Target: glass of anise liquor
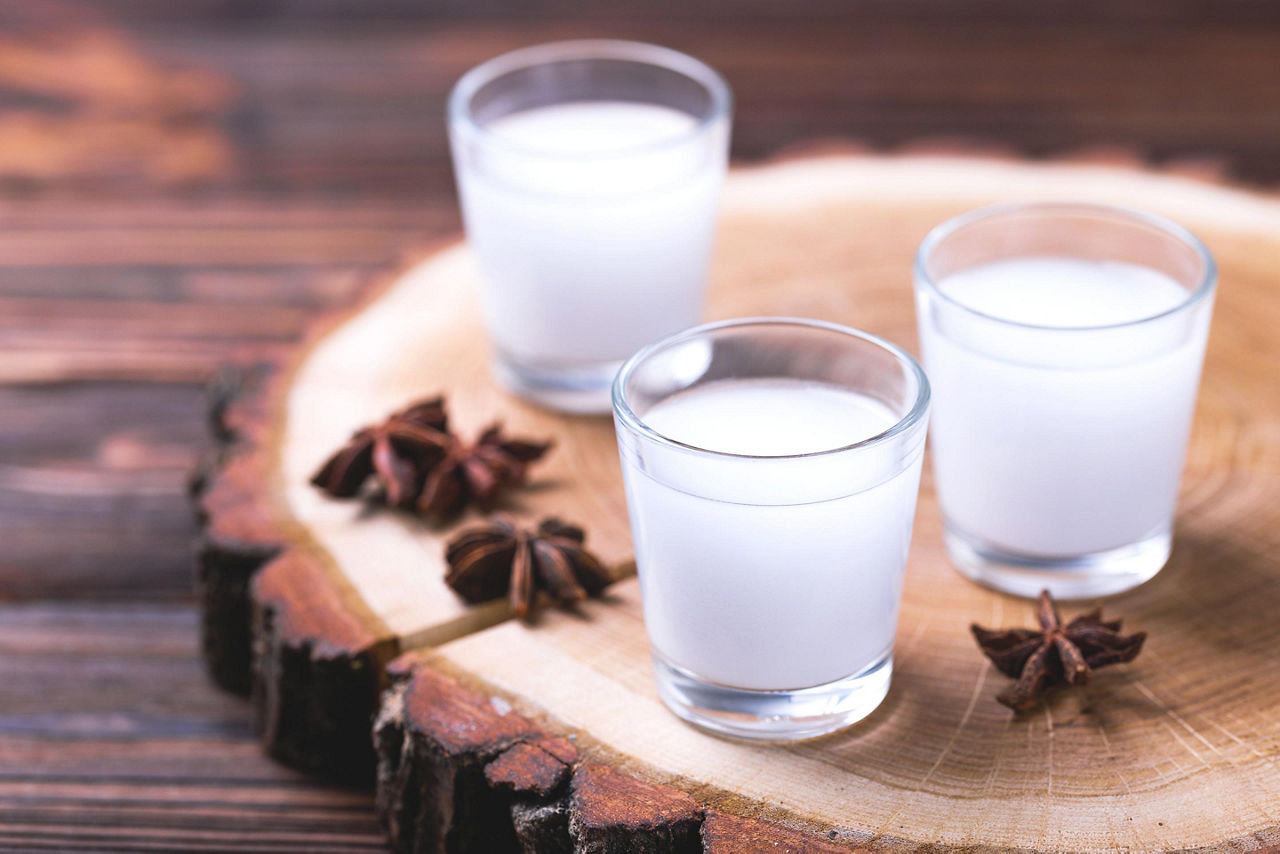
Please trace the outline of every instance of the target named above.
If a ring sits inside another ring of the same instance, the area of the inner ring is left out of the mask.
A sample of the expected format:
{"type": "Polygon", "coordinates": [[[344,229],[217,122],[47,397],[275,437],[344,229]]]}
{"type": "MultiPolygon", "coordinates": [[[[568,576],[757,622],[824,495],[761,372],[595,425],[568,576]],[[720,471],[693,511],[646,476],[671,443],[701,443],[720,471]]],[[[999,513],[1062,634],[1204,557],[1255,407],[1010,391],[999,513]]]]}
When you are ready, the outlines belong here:
{"type": "Polygon", "coordinates": [[[926,238],[917,257],[915,279],[922,354],[935,391],[931,457],[949,557],[959,571],[984,585],[1031,598],[1045,588],[1058,598],[1087,598],[1125,591],[1155,576],[1171,555],[1174,513],[1212,314],[1216,277],[1215,262],[1205,245],[1179,225],[1150,213],[1090,204],[1031,203],[1002,206],[970,212],[941,225],[926,238]]]}
{"type": "Polygon", "coordinates": [[[854,329],[818,321],[763,317],[700,326],[645,348],[624,365],[613,386],[614,412],[656,682],[663,700],[679,717],[709,730],[738,737],[783,740],[819,736],[867,716],[885,697],[890,685],[893,642],[921,469],[930,387],[917,362],[893,344],[854,329]]]}
{"type": "Polygon", "coordinates": [[[706,64],[673,50],[632,41],[589,40],[545,44],[508,53],[477,66],[460,79],[449,100],[448,124],[468,241],[478,262],[495,375],[509,389],[540,404],[564,411],[609,412],[609,385],[622,362],[642,346],[701,320],[719,192],[726,170],[732,98],[725,80],[706,64]]]}

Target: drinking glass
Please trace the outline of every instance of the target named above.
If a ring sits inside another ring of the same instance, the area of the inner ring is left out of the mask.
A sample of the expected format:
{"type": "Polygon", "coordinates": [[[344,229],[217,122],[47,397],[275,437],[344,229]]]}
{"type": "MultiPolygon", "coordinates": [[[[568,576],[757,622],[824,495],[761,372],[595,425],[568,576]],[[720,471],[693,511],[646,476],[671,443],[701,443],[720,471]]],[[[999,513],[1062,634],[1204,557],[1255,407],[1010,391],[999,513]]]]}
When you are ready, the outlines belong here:
{"type": "Polygon", "coordinates": [[[512,391],[544,405],[567,411],[608,412],[610,383],[624,359],[643,345],[698,322],[701,316],[719,193],[726,167],[731,107],[730,88],[714,70],[692,57],[658,46],[625,41],[589,40],[546,44],[501,55],[465,73],[449,97],[448,124],[467,238],[477,257],[496,377],[512,391]]]}
{"type": "Polygon", "coordinates": [[[914,271],[922,357],[934,388],[932,459],[948,554],[956,569],[983,585],[1029,597],[1046,588],[1061,599],[1091,597],[1124,591],[1156,575],[1170,556],[1174,512],[1210,322],[1217,277],[1210,251],[1188,231],[1164,218],[1133,210],[1078,204],[1030,204],[981,209],[938,226],[921,244],[914,271]]]}
{"type": "Polygon", "coordinates": [[[674,714],[707,730],[740,737],[785,740],[821,735],[862,719],[879,705],[890,687],[893,641],[918,489],[929,401],[929,385],[917,363],[895,345],[855,329],[817,321],[759,317],[699,326],[647,347],[624,364],[613,385],[613,405],[647,629],[659,695],[674,714]]]}

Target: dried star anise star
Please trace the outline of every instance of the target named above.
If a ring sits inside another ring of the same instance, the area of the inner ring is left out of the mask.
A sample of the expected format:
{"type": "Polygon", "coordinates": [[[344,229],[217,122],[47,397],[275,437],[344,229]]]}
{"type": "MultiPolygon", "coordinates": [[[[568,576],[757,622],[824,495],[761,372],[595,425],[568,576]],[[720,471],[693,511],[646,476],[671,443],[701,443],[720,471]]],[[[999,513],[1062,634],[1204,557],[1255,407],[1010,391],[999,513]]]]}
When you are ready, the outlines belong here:
{"type": "Polygon", "coordinates": [[[448,542],[446,549],[447,572],[445,581],[467,602],[476,603],[508,595],[513,613],[523,617],[531,611],[538,591],[543,589],[562,604],[571,604],[588,596],[598,595],[612,580],[601,561],[584,547],[585,535],[581,528],[553,518],[544,519],[535,531],[523,529],[505,515],[495,515],[485,525],[464,530],[448,542]]]}
{"type": "Polygon", "coordinates": [[[504,437],[500,425],[495,424],[486,429],[472,445],[453,439],[442,459],[433,465],[422,486],[416,509],[423,515],[439,519],[456,513],[470,502],[484,506],[491,505],[501,491],[524,482],[528,465],[542,457],[551,447],[552,442],[538,442],[504,437]]]}
{"type": "Polygon", "coordinates": [[[1040,593],[1037,616],[1042,630],[1024,629],[990,630],[973,623],[971,630],[982,651],[1002,673],[1018,680],[1013,687],[997,696],[1001,703],[1017,711],[1027,711],[1039,705],[1048,689],[1059,684],[1084,684],[1092,669],[1133,660],[1140,652],[1146,637],[1146,632],[1120,635],[1121,620],[1103,621],[1100,608],[1081,615],[1064,625],[1049,592],[1045,590],[1040,593]]]}
{"type": "Polygon", "coordinates": [[[552,443],[505,437],[497,424],[486,429],[474,443],[466,443],[449,431],[443,399],[439,397],[419,402],[388,417],[383,423],[361,429],[313,475],[311,482],[331,496],[342,499],[356,496],[371,476],[381,485],[381,495],[387,504],[438,519],[457,513],[469,503],[491,505],[503,490],[524,483],[528,466],[546,454],[552,443]]]}
{"type": "Polygon", "coordinates": [[[412,508],[421,488],[423,473],[445,458],[452,441],[447,432],[447,417],[442,396],[416,403],[393,414],[380,424],[362,429],[355,433],[343,448],[329,458],[313,476],[310,482],[333,497],[348,498],[357,495],[370,476],[375,476],[389,505],[404,508],[412,508]]]}

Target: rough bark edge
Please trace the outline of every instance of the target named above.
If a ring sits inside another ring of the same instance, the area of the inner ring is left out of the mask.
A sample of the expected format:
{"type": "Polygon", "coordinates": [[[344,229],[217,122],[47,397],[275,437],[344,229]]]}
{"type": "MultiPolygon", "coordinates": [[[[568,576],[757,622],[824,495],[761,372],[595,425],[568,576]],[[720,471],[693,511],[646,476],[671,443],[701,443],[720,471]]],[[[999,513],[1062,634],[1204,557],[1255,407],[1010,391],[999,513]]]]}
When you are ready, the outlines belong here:
{"type": "MultiPolygon", "coordinates": [[[[216,684],[234,693],[254,696],[259,736],[267,753],[288,764],[338,777],[369,782],[373,761],[368,729],[385,677],[382,666],[399,651],[385,629],[350,593],[343,594],[333,572],[308,574],[331,594],[324,608],[331,620],[292,619],[294,604],[286,597],[258,600],[255,583],[267,565],[295,548],[311,549],[307,536],[275,503],[269,476],[283,407],[294,371],[328,334],[367,307],[429,253],[456,241],[452,236],[405,253],[368,281],[353,302],[322,313],[305,329],[301,343],[285,352],[249,353],[211,379],[206,396],[206,417],[214,448],[199,461],[189,479],[188,491],[200,528],[195,545],[195,587],[201,607],[201,647],[207,670],[216,684]],[[362,620],[371,633],[350,646],[322,634],[332,625],[362,620]],[[355,696],[359,702],[329,715],[322,710],[326,696],[342,703],[355,696]],[[294,630],[309,624],[316,634],[294,630]],[[276,630],[281,624],[292,627],[286,634],[276,630]]],[[[324,557],[311,552],[311,567],[329,569],[324,557]]]]}
{"type": "Polygon", "coordinates": [[[195,588],[201,607],[201,645],[206,667],[215,683],[234,694],[248,695],[252,688],[252,610],[249,591],[251,580],[264,565],[300,539],[290,521],[274,506],[267,480],[282,409],[293,373],[322,339],[368,306],[431,253],[457,242],[453,235],[443,239],[429,241],[390,260],[383,270],[367,278],[354,301],[322,312],[306,326],[299,343],[284,349],[255,348],[240,354],[209,381],[206,390],[206,420],[213,446],[196,464],[188,480],[188,495],[201,530],[195,541],[195,588]],[[252,478],[232,470],[256,466],[260,476],[252,478]],[[243,455],[252,461],[237,464],[243,455]]]}
{"type": "Polygon", "coordinates": [[[410,652],[389,665],[391,683],[373,727],[377,756],[377,811],[394,849],[399,852],[572,852],[576,854],[605,854],[609,852],[736,854],[764,850],[802,854],[829,854],[854,850],[825,836],[756,818],[706,810],[687,793],[620,773],[607,765],[584,759],[570,739],[552,733],[514,711],[504,700],[467,687],[432,665],[427,657],[410,652]]]}
{"type": "Polygon", "coordinates": [[[201,646],[206,667],[215,682],[231,692],[253,696],[256,727],[265,752],[286,764],[348,781],[369,784],[374,763],[368,732],[383,684],[384,666],[396,652],[394,641],[336,585],[325,564],[294,535],[269,495],[269,439],[287,373],[272,363],[258,362],[245,369],[225,369],[209,384],[208,421],[215,446],[191,476],[190,495],[201,530],[195,545],[196,590],[201,606],[201,646]]]}
{"type": "Polygon", "coordinates": [[[386,665],[396,653],[396,640],[376,630],[342,596],[321,558],[300,547],[290,547],[262,568],[250,582],[252,654],[252,692],[256,728],[265,752],[291,766],[365,786],[373,780],[374,756],[368,733],[384,685],[386,665]]]}
{"type": "Polygon", "coordinates": [[[275,365],[258,361],[244,368],[226,367],[210,382],[206,394],[206,417],[214,445],[199,462],[189,481],[189,495],[201,529],[194,546],[195,590],[201,606],[200,641],[205,666],[215,683],[234,694],[247,695],[251,687],[250,668],[251,664],[249,582],[256,572],[280,552],[284,539],[259,496],[263,463],[258,443],[269,420],[271,378],[277,374],[275,365]]]}

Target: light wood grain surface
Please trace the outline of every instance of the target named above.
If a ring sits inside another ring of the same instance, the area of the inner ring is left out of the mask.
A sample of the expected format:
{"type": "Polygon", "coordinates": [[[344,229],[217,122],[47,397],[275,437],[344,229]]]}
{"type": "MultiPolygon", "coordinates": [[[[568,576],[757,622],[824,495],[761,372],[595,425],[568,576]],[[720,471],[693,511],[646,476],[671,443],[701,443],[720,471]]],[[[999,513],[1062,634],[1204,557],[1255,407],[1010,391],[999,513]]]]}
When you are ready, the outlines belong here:
{"type": "MultiPolygon", "coordinates": [[[[1148,208],[1173,217],[1200,233],[1220,261],[1221,283],[1171,564],[1156,580],[1106,604],[1152,637],[1137,663],[1101,674],[1084,690],[1059,694],[1045,712],[1017,719],[993,700],[1004,681],[974,649],[967,625],[1034,624],[1030,604],[973,586],[948,567],[940,543],[937,506],[926,478],[910,557],[891,696],[869,720],[843,734],[788,748],[739,745],[700,734],[665,712],[653,691],[636,584],[624,581],[611,601],[591,606],[587,618],[549,614],[531,626],[512,621],[447,644],[439,654],[452,668],[507,695],[525,711],[575,733],[611,762],[695,793],[709,806],[731,812],[745,804],[864,843],[1008,846],[1036,850],[1138,850],[1280,842],[1280,657],[1280,560],[1280,394],[1267,365],[1280,356],[1280,292],[1274,259],[1280,259],[1280,201],[1171,175],[1094,165],[1031,165],[998,159],[836,156],[800,158],[736,173],[728,180],[709,311],[714,318],[771,313],[818,317],[854,325],[915,347],[910,272],[915,244],[934,223],[978,204],[1034,198],[1107,202],[1148,208]]],[[[317,497],[305,477],[351,428],[417,396],[445,390],[467,427],[502,413],[513,428],[557,437],[557,451],[513,509],[529,514],[554,513],[587,521],[592,543],[614,561],[630,550],[613,434],[607,419],[556,416],[521,405],[494,386],[484,370],[486,346],[474,302],[475,273],[463,249],[448,247],[410,269],[378,298],[319,341],[294,376],[278,450],[287,505],[329,553],[349,588],[411,649],[445,624],[458,631],[460,605],[442,584],[441,534],[399,517],[317,497]]]]}

